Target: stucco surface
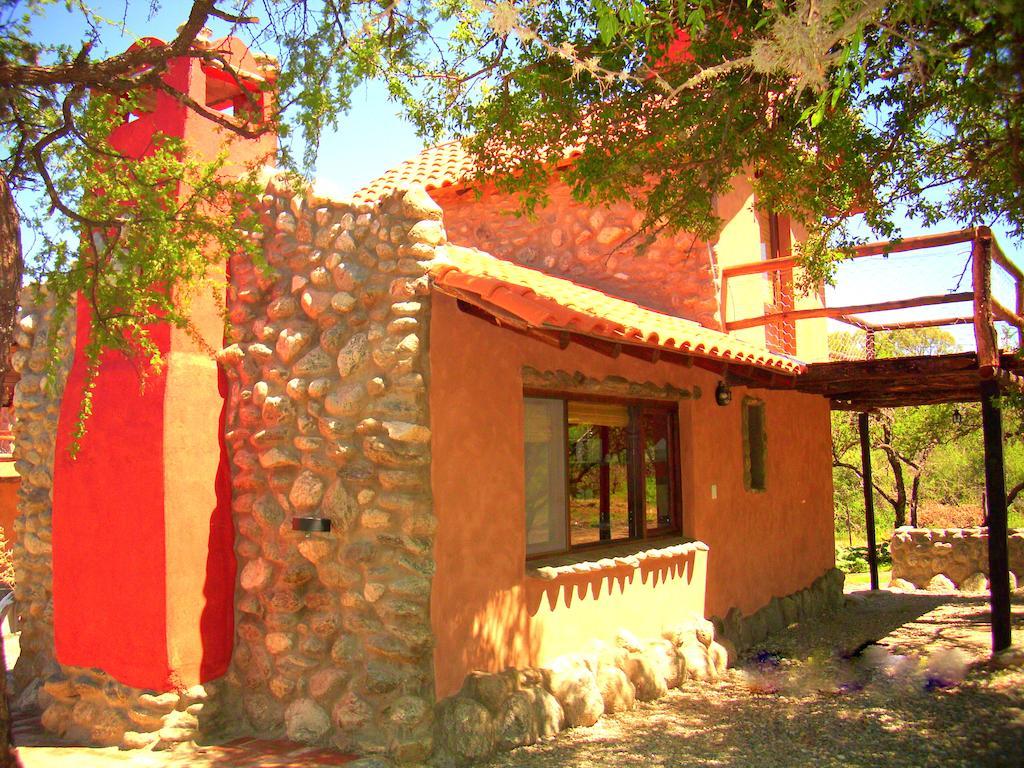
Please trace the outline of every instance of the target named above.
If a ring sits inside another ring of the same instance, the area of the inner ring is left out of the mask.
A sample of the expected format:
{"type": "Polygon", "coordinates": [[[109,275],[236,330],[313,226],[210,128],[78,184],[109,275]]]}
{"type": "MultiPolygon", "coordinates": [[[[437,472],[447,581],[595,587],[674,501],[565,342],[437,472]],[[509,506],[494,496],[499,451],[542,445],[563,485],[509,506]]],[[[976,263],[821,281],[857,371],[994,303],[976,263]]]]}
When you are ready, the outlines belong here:
{"type": "MultiPolygon", "coordinates": [[[[65,665],[100,668],[124,683],[138,687],[167,689],[169,673],[166,641],[163,464],[163,403],[166,377],[152,375],[144,392],[140,390],[136,365],[118,352],[105,352],[101,364],[102,373],[94,391],[88,432],[81,438],[77,456],[72,459],[71,450],[85,382],[87,362],[83,352],[89,330],[89,312],[83,299],[79,303],[76,351],[61,407],[55,451],[53,502],[53,611],[55,648],[58,661],[65,665]]],[[[169,329],[153,328],[152,340],[164,354],[169,350],[169,329]]]]}
{"type": "MultiPolygon", "coordinates": [[[[14,523],[17,513],[17,495],[20,482],[20,477],[12,471],[10,475],[0,475],[0,525],[9,544],[12,545],[15,538],[14,523]]],[[[13,471],[13,465],[9,465],[13,471]]]]}
{"type": "MultiPolygon", "coordinates": [[[[616,375],[634,381],[702,390],[703,397],[680,401],[684,535],[709,544],[705,595],[688,594],[679,612],[703,602],[707,615],[724,615],[732,605],[750,613],[776,596],[784,596],[804,587],[833,565],[828,402],[799,394],[758,392],[767,404],[769,442],[768,491],[755,494],[744,490],[739,404],[744,390],[737,388],[732,407],[717,407],[711,395],[718,377],[703,370],[666,363],[651,364],[625,356],[613,359],[572,344],[564,351],[461,313],[452,299],[435,295],[430,337],[431,375],[430,403],[434,444],[431,475],[438,529],[435,545],[436,570],[431,597],[431,618],[435,636],[436,693],[440,698],[455,691],[468,671],[530,665],[542,661],[548,636],[565,633],[571,638],[612,634],[620,627],[612,602],[599,598],[593,611],[585,601],[538,619],[526,573],[523,509],[522,367],[575,372],[598,378],[616,375]],[[717,484],[717,499],[711,499],[711,483],[717,484]]],[[[657,590],[629,595],[641,607],[629,630],[654,635],[673,618],[658,611],[680,599],[678,592],[669,599],[663,583],[657,590]]]]}

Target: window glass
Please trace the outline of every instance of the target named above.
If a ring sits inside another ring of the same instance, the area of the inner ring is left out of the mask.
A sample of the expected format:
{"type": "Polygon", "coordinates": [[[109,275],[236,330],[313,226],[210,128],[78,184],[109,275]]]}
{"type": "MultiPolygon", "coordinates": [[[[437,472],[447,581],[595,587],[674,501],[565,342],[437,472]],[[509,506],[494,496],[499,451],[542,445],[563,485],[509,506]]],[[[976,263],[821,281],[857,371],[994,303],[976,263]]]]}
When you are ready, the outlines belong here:
{"type": "Polygon", "coordinates": [[[570,545],[576,545],[630,538],[630,527],[627,454],[628,440],[627,428],[603,424],[581,423],[572,424],[570,416],[569,435],[569,507],[570,545]]]}
{"type": "Polygon", "coordinates": [[[672,433],[669,415],[664,412],[644,411],[642,417],[645,523],[648,530],[671,529],[675,524],[672,499],[672,474],[674,470],[671,461],[674,452],[671,447],[672,433]]]}
{"type": "Polygon", "coordinates": [[[678,451],[675,442],[678,438],[675,409],[617,402],[564,400],[544,397],[526,397],[525,401],[525,485],[527,554],[532,556],[566,551],[573,547],[625,540],[679,531],[678,451]]]}
{"type": "Polygon", "coordinates": [[[526,547],[528,555],[562,551],[567,548],[565,518],[566,501],[565,494],[566,465],[565,458],[565,401],[541,398],[525,398],[525,489],[526,511],[526,547]]]}

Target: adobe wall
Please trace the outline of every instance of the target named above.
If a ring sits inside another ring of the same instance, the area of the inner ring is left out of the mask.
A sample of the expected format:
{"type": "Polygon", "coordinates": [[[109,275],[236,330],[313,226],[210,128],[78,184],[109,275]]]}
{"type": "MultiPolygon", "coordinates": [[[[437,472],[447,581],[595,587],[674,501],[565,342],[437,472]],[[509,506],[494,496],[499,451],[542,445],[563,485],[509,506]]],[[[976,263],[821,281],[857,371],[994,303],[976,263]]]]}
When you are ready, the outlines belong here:
{"type": "Polygon", "coordinates": [[[642,224],[643,215],[624,202],[605,208],[593,208],[573,199],[569,187],[556,178],[549,189],[550,201],[533,219],[514,215],[519,203],[515,197],[497,192],[490,184],[482,188],[482,195],[473,190],[438,189],[430,193],[443,209],[450,241],[473,248],[635,301],[650,308],[684,317],[715,328],[719,327],[717,282],[709,245],[684,232],[659,237],[647,247],[640,247],[641,237],[627,242],[642,224]]]}
{"type": "MultiPolygon", "coordinates": [[[[744,490],[740,400],[745,392],[737,387],[731,407],[718,407],[711,395],[719,378],[705,371],[662,362],[654,365],[623,355],[615,360],[574,344],[563,351],[462,313],[451,298],[434,295],[430,337],[431,379],[430,404],[434,450],[431,477],[438,530],[435,546],[437,568],[431,599],[431,618],[435,636],[436,689],[439,699],[456,691],[469,671],[534,666],[546,655],[545,644],[564,630],[570,637],[615,635],[612,611],[572,611],[570,587],[560,597],[567,609],[539,619],[539,604],[529,599],[536,586],[526,575],[524,520],[523,411],[524,367],[600,382],[616,376],[611,385],[628,394],[630,383],[687,392],[691,397],[678,396],[681,438],[684,536],[708,544],[706,587],[699,595],[701,560],[685,575],[688,591],[680,586],[680,614],[703,607],[704,615],[725,616],[733,606],[749,615],[769,602],[806,588],[834,565],[829,409],[826,400],[801,394],[757,391],[768,407],[768,491],[752,492],[744,490]]],[[[648,611],[624,627],[640,635],[656,635],[671,618],[648,611]]],[[[644,606],[660,605],[661,593],[637,596],[644,606]]]]}
{"type": "Polygon", "coordinates": [[[0,463],[0,524],[9,547],[13,546],[13,540],[16,539],[15,522],[17,514],[17,503],[20,478],[11,466],[5,473],[4,463],[0,463]]]}
{"type": "Polygon", "coordinates": [[[434,700],[429,612],[434,522],[428,475],[431,452],[427,392],[429,372],[426,328],[431,311],[422,262],[444,238],[439,209],[422,191],[384,200],[379,206],[346,204],[298,193],[278,178],[260,202],[266,269],[237,257],[231,262],[230,345],[217,355],[230,376],[226,436],[231,462],[238,576],[235,644],[220,729],[328,744],[346,752],[386,753],[398,761],[420,761],[432,750],[431,723],[434,700]],[[333,525],[329,534],[292,531],[293,516],[327,517],[333,525]]]}

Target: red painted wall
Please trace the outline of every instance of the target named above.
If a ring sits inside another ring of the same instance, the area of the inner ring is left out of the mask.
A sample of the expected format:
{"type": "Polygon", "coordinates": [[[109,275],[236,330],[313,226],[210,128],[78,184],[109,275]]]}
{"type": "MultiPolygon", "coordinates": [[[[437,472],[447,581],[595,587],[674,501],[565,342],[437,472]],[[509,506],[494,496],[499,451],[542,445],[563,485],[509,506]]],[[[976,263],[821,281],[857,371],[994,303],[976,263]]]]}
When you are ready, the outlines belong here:
{"type": "MultiPolygon", "coordinates": [[[[166,691],[170,674],[166,632],[166,579],[163,478],[163,431],[165,375],[151,375],[142,393],[134,363],[118,353],[104,354],[95,392],[93,410],[77,458],[69,456],[87,366],[83,354],[75,355],[61,407],[54,465],[53,571],[55,647],[58,660],[65,665],[101,668],[123,683],[166,691]]],[[[80,299],[76,344],[81,351],[87,338],[89,314],[86,302],[80,299]]],[[[152,329],[152,338],[164,355],[169,351],[169,328],[160,325],[152,329]]]]}
{"type": "MultiPolygon", "coordinates": [[[[160,372],[150,371],[142,391],[137,371],[146,364],[110,352],[104,355],[94,391],[92,412],[76,459],[70,456],[87,364],[83,354],[90,321],[87,303],[79,301],[76,352],[61,408],[56,447],[53,526],[54,628],[57,658],[62,664],[101,668],[124,684],[161,691],[207,681],[225,673],[232,651],[235,568],[228,468],[223,440],[224,382],[216,363],[184,332],[162,324],[152,328],[152,338],[166,361],[160,372]]],[[[150,153],[154,131],[184,138],[191,151],[206,161],[227,146],[234,172],[244,164],[270,160],[277,142],[272,135],[256,141],[227,141],[227,135],[161,92],[152,111],[116,129],[111,143],[130,157],[150,153]]],[[[206,75],[199,63],[183,59],[171,63],[164,79],[202,104],[207,100],[206,75]]],[[[192,324],[213,347],[220,346],[224,327],[213,298],[197,297],[192,308],[192,324]]],[[[242,69],[258,70],[248,51],[236,41],[228,42],[231,54],[242,69]]],[[[223,266],[212,265],[211,276],[223,278],[223,266]]]]}

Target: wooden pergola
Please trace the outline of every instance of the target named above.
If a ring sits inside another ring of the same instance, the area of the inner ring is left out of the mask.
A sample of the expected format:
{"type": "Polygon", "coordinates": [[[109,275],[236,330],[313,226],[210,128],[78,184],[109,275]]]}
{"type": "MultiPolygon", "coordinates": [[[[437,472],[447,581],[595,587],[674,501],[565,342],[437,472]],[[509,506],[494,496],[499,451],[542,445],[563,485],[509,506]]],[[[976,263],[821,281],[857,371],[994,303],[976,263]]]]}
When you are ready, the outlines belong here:
{"type": "MultiPolygon", "coordinates": [[[[797,321],[815,318],[832,318],[865,332],[865,359],[810,363],[805,373],[778,386],[827,397],[833,409],[858,412],[872,590],[879,589],[874,520],[868,414],[882,408],[979,401],[982,406],[986,494],[988,501],[988,549],[993,652],[1007,648],[1011,643],[1007,512],[1000,394],[1009,390],[1024,391],[1024,363],[1018,355],[999,350],[995,321],[1004,321],[1015,327],[1019,349],[1024,348],[1024,273],[1005,256],[987,226],[953,232],[870,244],[857,248],[851,256],[856,259],[970,242],[971,291],[848,306],[795,308],[792,301],[780,302],[760,316],[726,321],[727,331],[787,324],[794,334],[797,321]],[[914,357],[874,358],[874,335],[880,331],[973,324],[976,351],[914,357]],[[894,310],[971,302],[971,314],[881,323],[872,321],[870,314],[894,310]],[[1009,275],[1016,291],[1013,310],[992,297],[993,263],[1009,275]]],[[[723,318],[729,279],[744,275],[772,275],[775,282],[792,286],[796,259],[788,257],[740,265],[723,269],[723,318]]]]}

